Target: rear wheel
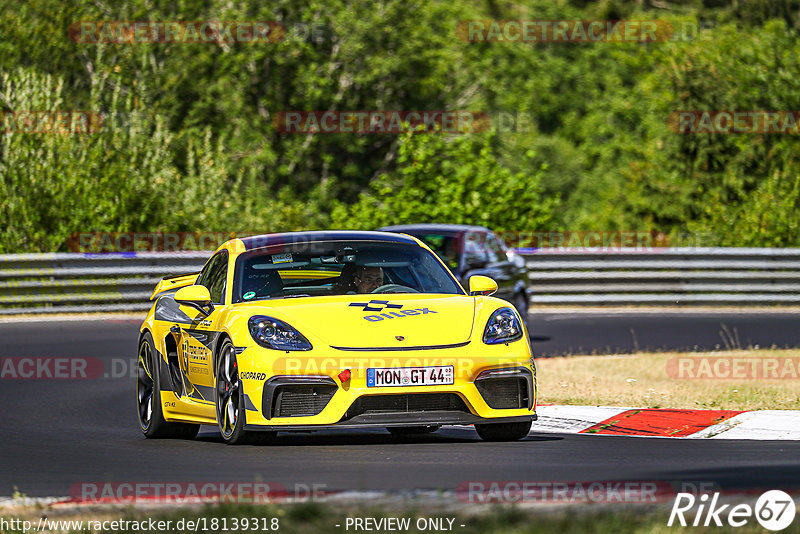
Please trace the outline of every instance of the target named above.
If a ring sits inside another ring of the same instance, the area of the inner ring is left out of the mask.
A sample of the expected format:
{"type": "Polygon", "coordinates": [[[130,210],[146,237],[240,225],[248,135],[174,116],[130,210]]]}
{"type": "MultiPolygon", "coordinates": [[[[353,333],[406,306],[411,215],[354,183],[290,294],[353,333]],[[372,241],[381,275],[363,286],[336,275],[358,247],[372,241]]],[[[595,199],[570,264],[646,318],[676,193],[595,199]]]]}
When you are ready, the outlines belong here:
{"type": "Polygon", "coordinates": [[[153,339],[149,332],[143,336],[139,346],[137,366],[137,403],[140,428],[147,438],[168,438],[193,439],[199,431],[199,425],[184,423],[175,423],[167,422],[163,416],[160,386],[160,372],[161,368],[158,355],[154,347],[153,339]]]}
{"type": "Polygon", "coordinates": [[[230,340],[225,340],[220,350],[216,381],[216,411],[219,430],[225,442],[231,445],[265,443],[271,442],[275,438],[276,432],[251,432],[245,431],[245,412],[237,361],[234,347],[230,340]]]}
{"type": "Polygon", "coordinates": [[[426,426],[419,426],[397,427],[387,427],[387,430],[394,436],[406,436],[426,434],[435,432],[442,427],[435,425],[428,425],[426,426]]]}
{"type": "Polygon", "coordinates": [[[475,424],[475,427],[480,437],[485,441],[513,441],[521,439],[527,436],[532,425],[532,421],[524,421],[526,422],[514,423],[475,424]]]}

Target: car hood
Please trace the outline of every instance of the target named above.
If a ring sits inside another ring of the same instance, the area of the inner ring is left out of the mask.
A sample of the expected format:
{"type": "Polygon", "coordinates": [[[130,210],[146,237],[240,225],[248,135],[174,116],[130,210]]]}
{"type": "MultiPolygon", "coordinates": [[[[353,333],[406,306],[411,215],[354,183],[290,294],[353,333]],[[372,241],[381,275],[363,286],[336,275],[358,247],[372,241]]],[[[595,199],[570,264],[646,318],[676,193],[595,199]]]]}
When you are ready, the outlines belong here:
{"type": "Polygon", "coordinates": [[[261,313],[286,321],[316,345],[320,342],[334,347],[347,348],[396,348],[400,350],[411,347],[451,345],[467,342],[471,336],[475,313],[475,298],[459,295],[373,294],[330,297],[304,297],[263,302],[258,306],[252,306],[252,314],[261,313]]]}

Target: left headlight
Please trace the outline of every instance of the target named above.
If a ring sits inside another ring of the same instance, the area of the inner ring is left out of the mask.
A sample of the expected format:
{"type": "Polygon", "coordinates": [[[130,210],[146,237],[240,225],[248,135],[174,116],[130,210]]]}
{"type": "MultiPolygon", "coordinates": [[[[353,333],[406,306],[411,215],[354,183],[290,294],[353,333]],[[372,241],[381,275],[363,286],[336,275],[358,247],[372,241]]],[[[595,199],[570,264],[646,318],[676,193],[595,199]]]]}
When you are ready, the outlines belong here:
{"type": "Polygon", "coordinates": [[[485,329],[483,337],[483,342],[487,344],[493,344],[506,343],[520,339],[522,336],[523,330],[518,316],[514,310],[510,308],[500,308],[493,313],[490,318],[485,329]]]}
{"type": "Polygon", "coordinates": [[[294,351],[305,351],[313,349],[311,343],[301,334],[295,329],[286,323],[277,319],[265,316],[253,316],[248,320],[248,325],[251,336],[258,344],[264,347],[277,350],[294,351]]]}

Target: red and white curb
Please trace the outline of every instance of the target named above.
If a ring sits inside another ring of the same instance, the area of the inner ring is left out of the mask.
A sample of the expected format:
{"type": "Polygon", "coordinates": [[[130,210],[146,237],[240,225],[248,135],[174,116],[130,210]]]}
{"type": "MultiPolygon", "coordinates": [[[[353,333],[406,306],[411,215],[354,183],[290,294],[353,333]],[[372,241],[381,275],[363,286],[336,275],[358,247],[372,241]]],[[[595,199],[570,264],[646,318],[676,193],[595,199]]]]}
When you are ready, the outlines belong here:
{"type": "Polygon", "coordinates": [[[532,433],[571,433],[659,437],[766,440],[800,440],[800,410],[762,410],[754,411],[657,409],[586,406],[539,405],[537,409],[538,419],[532,427],[532,433]]]}

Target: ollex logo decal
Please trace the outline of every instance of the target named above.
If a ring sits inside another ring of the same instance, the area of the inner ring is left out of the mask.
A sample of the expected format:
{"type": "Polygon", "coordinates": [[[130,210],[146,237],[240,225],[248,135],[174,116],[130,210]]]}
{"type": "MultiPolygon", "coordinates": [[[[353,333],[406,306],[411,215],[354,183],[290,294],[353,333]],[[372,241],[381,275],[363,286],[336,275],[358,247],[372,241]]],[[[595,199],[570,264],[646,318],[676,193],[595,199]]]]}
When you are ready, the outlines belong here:
{"type": "Polygon", "coordinates": [[[367,303],[350,303],[349,306],[352,307],[363,307],[363,311],[374,311],[379,312],[385,309],[401,309],[403,305],[397,304],[391,304],[387,301],[383,300],[372,300],[367,303]]]}
{"type": "Polygon", "coordinates": [[[349,307],[362,307],[363,311],[380,312],[391,309],[401,311],[393,311],[365,316],[364,319],[371,322],[381,321],[385,319],[402,318],[406,316],[432,314],[437,312],[427,308],[400,310],[403,306],[399,304],[391,304],[387,301],[381,300],[372,300],[367,303],[350,303],[349,307]]]}

